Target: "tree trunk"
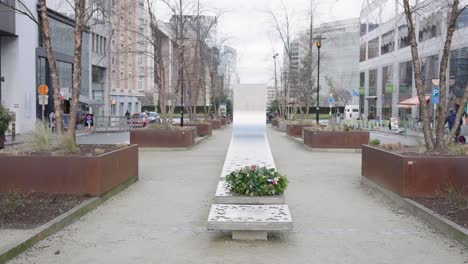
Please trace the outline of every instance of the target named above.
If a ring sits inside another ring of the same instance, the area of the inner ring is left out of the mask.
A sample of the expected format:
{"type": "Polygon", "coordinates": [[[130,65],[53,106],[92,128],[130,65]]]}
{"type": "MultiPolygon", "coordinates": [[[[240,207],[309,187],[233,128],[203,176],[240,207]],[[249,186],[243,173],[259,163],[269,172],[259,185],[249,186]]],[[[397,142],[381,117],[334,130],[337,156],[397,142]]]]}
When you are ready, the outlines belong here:
{"type": "Polygon", "coordinates": [[[75,0],[75,18],[74,41],[74,53],[73,76],[73,80],[72,98],[70,106],[70,121],[68,129],[68,134],[73,140],[75,143],[75,132],[77,120],[77,112],[78,108],[81,85],[81,73],[82,51],[82,36],[84,24],[85,12],[85,8],[86,0],[75,0]]]}
{"type": "Polygon", "coordinates": [[[50,72],[50,76],[52,80],[53,92],[56,131],[57,135],[61,135],[63,129],[62,114],[61,100],[59,80],[57,69],[56,61],[53,52],[51,41],[49,22],[47,11],[47,5],[46,0],[39,0],[39,13],[41,18],[41,22],[40,24],[43,41],[43,46],[45,50],[46,55],[50,72]]]}
{"type": "Polygon", "coordinates": [[[447,87],[446,78],[448,62],[452,40],[453,35],[456,29],[456,24],[459,13],[459,0],[454,0],[452,4],[451,10],[445,42],[439,72],[439,87],[440,87],[439,91],[440,101],[438,105],[438,119],[436,133],[436,141],[434,151],[443,153],[447,152],[447,147],[444,133],[445,125],[447,102],[446,104],[447,87]]]}
{"type": "Polygon", "coordinates": [[[410,39],[412,60],[414,71],[415,81],[416,85],[416,89],[420,105],[423,127],[422,129],[424,134],[425,144],[428,151],[432,151],[434,148],[434,144],[430,124],[428,107],[426,101],[424,91],[423,82],[421,76],[421,63],[419,58],[418,45],[416,37],[415,28],[411,9],[410,5],[409,0],[404,0],[404,4],[405,14],[408,26],[408,32],[410,39]]]}

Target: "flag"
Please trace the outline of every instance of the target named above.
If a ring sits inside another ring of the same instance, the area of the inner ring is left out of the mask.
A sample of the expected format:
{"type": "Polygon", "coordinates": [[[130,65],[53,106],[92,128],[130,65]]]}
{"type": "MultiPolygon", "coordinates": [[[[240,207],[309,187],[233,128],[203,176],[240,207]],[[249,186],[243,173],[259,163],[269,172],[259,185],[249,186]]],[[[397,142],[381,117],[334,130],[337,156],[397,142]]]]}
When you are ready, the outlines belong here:
{"type": "Polygon", "coordinates": [[[352,89],[352,96],[357,97],[359,97],[359,93],[354,89],[352,89]]]}

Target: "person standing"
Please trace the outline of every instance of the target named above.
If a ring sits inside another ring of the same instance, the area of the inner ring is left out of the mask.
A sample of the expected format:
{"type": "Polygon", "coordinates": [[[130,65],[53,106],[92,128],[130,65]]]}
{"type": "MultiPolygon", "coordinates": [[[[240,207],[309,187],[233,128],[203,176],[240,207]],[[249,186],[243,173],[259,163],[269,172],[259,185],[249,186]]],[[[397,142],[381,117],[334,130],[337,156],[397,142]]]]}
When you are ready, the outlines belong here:
{"type": "Polygon", "coordinates": [[[55,129],[55,113],[53,110],[49,115],[49,126],[51,129],[53,133],[55,129]]]}

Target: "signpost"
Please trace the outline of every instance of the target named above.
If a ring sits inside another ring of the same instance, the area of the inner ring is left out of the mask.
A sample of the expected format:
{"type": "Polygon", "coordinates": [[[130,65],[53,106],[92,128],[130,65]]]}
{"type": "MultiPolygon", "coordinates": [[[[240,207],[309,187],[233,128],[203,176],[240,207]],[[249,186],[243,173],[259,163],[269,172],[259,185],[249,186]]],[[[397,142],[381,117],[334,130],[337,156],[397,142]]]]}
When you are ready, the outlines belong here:
{"type": "Polygon", "coordinates": [[[39,102],[42,106],[42,117],[43,123],[45,120],[45,105],[48,105],[48,94],[49,90],[47,85],[43,84],[38,87],[38,91],[39,97],[38,95],[39,102]]]}
{"type": "Polygon", "coordinates": [[[334,106],[335,102],[335,101],[332,94],[330,94],[330,96],[328,100],[329,105],[330,109],[329,115],[331,118],[332,114],[332,107],[334,106]]]}
{"type": "Polygon", "coordinates": [[[437,109],[436,105],[440,103],[440,92],[439,87],[435,86],[432,90],[431,102],[432,102],[434,106],[433,123],[433,127],[435,128],[436,113],[436,109],[437,109]]]}

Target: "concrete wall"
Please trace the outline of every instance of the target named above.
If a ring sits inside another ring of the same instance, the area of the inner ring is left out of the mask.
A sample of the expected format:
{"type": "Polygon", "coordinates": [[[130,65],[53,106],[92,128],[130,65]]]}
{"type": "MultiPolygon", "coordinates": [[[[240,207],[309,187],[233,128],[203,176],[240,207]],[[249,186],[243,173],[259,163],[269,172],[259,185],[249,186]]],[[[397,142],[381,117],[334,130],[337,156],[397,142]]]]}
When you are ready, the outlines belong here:
{"type": "MultiPolygon", "coordinates": [[[[16,114],[16,133],[22,133],[27,132],[33,128],[36,118],[36,77],[35,79],[36,71],[36,48],[38,44],[38,32],[36,24],[26,17],[22,15],[16,14],[16,31],[17,37],[2,37],[1,61],[2,74],[5,78],[5,82],[2,83],[2,104],[9,108],[16,114]]],[[[24,1],[31,10],[35,10],[35,4],[31,1],[24,1]]]]}

